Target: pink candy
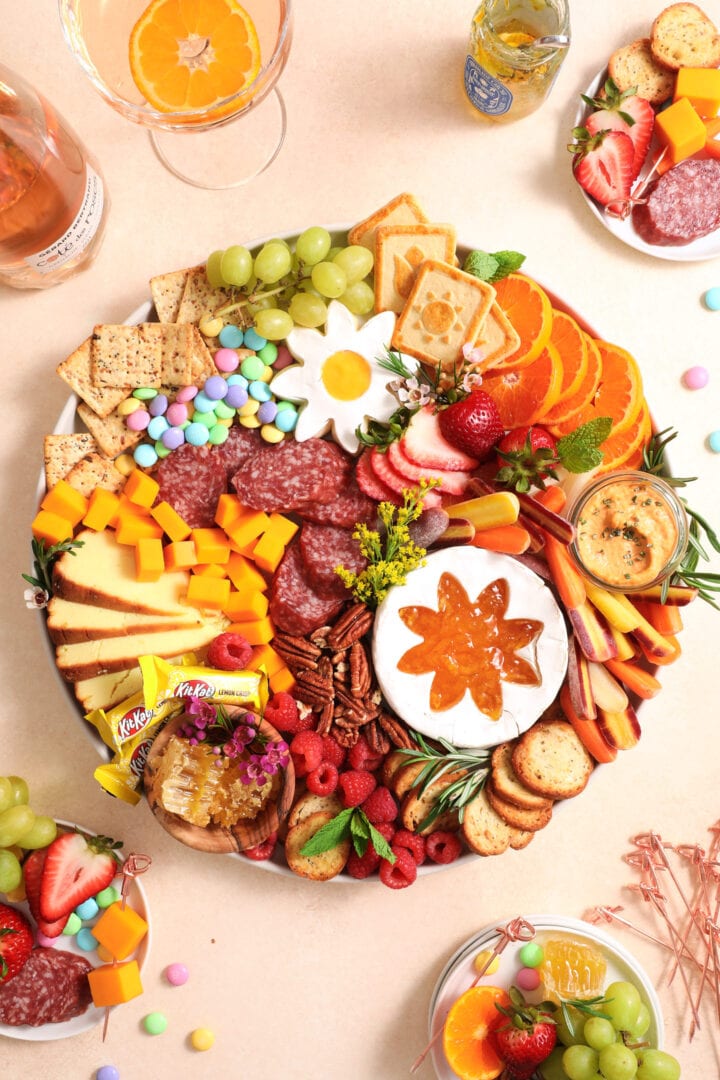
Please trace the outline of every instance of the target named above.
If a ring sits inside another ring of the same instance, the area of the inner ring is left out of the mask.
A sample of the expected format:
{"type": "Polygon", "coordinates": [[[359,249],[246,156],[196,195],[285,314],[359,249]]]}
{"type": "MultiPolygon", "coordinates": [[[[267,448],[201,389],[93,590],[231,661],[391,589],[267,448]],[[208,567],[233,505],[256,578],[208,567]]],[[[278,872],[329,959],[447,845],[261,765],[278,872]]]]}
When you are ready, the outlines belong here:
{"type": "Polygon", "coordinates": [[[277,357],[272,366],[274,371],[279,371],[288,366],[294,362],[293,358],[289,351],[285,345],[279,345],[277,352],[277,357]]]}
{"type": "Polygon", "coordinates": [[[165,976],[167,980],[171,985],[178,986],[183,985],[189,979],[189,972],[186,965],[179,962],[169,964],[165,971],[165,976]]]}
{"type": "Polygon", "coordinates": [[[537,969],[525,967],[520,969],[517,973],[515,981],[519,988],[526,991],[536,990],[540,983],[540,975],[537,969]]]}
{"type": "Polygon", "coordinates": [[[39,946],[44,947],[53,947],[57,945],[58,941],[58,937],[50,937],[38,930],[36,933],[36,941],[39,946]]]}
{"type": "Polygon", "coordinates": [[[151,418],[149,412],[143,408],[139,408],[126,417],[126,424],[129,429],[133,431],[138,432],[146,430],[150,422],[151,418]]]}
{"type": "Polygon", "coordinates": [[[684,385],[689,389],[696,390],[704,388],[709,383],[709,372],[705,367],[697,365],[692,367],[685,371],[683,378],[684,385]]]}
{"type": "Polygon", "coordinates": [[[176,401],[167,407],[166,418],[171,427],[178,426],[184,423],[188,418],[189,411],[185,403],[176,401]]]}
{"type": "Polygon", "coordinates": [[[192,401],[198,393],[198,387],[193,385],[180,388],[175,395],[175,402],[182,404],[192,401]]]}
{"type": "Polygon", "coordinates": [[[219,348],[214,355],[214,360],[216,368],[221,372],[233,372],[238,368],[240,361],[239,356],[236,350],[228,348],[219,348]]]}

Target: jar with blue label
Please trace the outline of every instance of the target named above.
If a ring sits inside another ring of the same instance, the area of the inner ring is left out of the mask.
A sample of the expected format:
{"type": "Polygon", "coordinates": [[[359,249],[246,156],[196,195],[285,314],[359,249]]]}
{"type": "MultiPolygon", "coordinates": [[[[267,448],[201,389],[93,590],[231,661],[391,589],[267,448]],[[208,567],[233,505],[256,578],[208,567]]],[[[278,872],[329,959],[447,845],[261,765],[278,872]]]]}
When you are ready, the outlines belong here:
{"type": "Polygon", "coordinates": [[[548,96],[566,53],[570,35],[570,18],[567,0],[482,0],[473,17],[469,46],[464,69],[464,83],[467,97],[479,116],[498,122],[514,121],[528,115],[537,109],[548,96]],[[558,42],[541,43],[542,38],[559,38],[558,42]]]}

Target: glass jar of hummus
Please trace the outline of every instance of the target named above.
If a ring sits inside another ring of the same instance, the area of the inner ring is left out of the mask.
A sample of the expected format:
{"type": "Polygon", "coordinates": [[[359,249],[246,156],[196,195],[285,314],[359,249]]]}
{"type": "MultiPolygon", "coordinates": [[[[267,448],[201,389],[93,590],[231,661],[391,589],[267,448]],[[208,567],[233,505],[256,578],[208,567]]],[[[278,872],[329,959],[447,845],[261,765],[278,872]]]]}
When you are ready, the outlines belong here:
{"type": "Polygon", "coordinates": [[[569,549],[586,577],[603,588],[628,593],[661,582],[675,570],[685,554],[688,542],[688,519],[683,505],[671,486],[658,477],[641,471],[622,471],[604,475],[593,481],[582,491],[569,510],[569,519],[575,528],[575,538],[569,549]]]}

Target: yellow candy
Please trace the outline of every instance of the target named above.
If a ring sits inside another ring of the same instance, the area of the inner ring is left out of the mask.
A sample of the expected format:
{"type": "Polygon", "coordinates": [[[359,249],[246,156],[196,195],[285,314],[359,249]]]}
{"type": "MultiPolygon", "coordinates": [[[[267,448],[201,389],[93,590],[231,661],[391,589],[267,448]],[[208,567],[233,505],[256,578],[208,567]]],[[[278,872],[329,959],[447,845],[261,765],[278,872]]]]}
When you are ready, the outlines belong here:
{"type": "Polygon", "coordinates": [[[247,415],[239,418],[239,424],[247,428],[252,429],[261,427],[261,423],[255,415],[247,415]]]}
{"type": "Polygon", "coordinates": [[[198,326],[201,333],[206,337],[216,337],[223,328],[224,322],[222,318],[207,314],[201,317],[198,326]]]}
{"type": "MultiPolygon", "coordinates": [[[[475,958],[473,964],[476,971],[481,971],[492,955],[491,950],[482,950],[475,958]]],[[[500,958],[496,955],[483,973],[489,975],[496,973],[500,965],[500,958]]]]}
{"type": "Polygon", "coordinates": [[[260,429],[261,438],[269,443],[274,444],[281,442],[285,438],[285,434],[273,424],[264,424],[260,429]]]}
{"type": "Polygon", "coordinates": [[[213,1046],[215,1039],[215,1035],[210,1029],[204,1028],[194,1029],[190,1036],[190,1041],[193,1048],[198,1051],[204,1051],[208,1050],[213,1046]]]}
{"type": "Polygon", "coordinates": [[[118,415],[125,417],[144,407],[143,402],[136,398],[130,397],[120,403],[117,408],[118,415]]]}
{"type": "Polygon", "coordinates": [[[128,476],[137,467],[134,458],[129,454],[121,454],[114,461],[115,466],[123,475],[128,476]]]}
{"type": "Polygon", "coordinates": [[[238,416],[242,418],[253,416],[259,410],[260,402],[253,398],[249,398],[247,402],[237,410],[238,416]]]}

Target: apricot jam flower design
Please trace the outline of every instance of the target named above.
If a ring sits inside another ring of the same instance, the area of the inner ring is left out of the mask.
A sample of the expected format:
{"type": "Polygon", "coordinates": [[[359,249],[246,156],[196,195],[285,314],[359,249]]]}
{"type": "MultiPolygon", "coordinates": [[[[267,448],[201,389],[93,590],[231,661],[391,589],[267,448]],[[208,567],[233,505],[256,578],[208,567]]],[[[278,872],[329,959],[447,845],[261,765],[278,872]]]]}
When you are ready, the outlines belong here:
{"type": "Polygon", "coordinates": [[[400,618],[409,629],[423,638],[422,642],[407,650],[398,662],[399,671],[409,674],[434,673],[430,691],[430,708],[436,711],[444,711],[458,704],[468,690],[478,709],[492,720],[499,720],[503,707],[502,682],[534,687],[541,686],[541,676],[535,664],[516,653],[534,643],[544,628],[543,622],[535,619],[505,619],[509,600],[509,586],[506,579],[499,578],[489,583],[474,600],[470,599],[464,587],[453,574],[445,572],[440,577],[437,593],[437,611],[423,606],[410,606],[399,609],[400,618]]]}

